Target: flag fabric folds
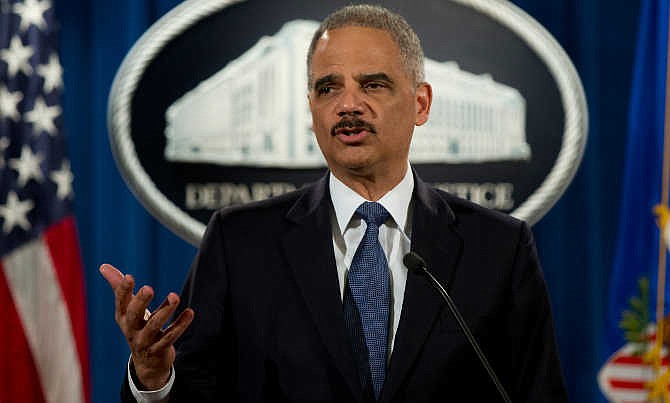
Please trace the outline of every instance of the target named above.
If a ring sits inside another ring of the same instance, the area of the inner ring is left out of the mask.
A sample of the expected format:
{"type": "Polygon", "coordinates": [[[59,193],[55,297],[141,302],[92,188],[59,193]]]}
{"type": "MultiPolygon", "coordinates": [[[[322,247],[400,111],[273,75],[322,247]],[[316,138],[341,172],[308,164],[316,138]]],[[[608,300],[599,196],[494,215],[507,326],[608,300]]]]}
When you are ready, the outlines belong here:
{"type": "Polygon", "coordinates": [[[62,92],[62,72],[56,45],[56,29],[52,0],[1,0],[0,5],[0,317],[3,323],[0,339],[0,402],[87,402],[90,391],[87,332],[83,274],[72,208],[73,198],[72,185],[73,177],[66,154],[65,138],[61,130],[62,114],[60,99],[62,92]]]}
{"type": "MultiPolygon", "coordinates": [[[[659,232],[652,209],[661,201],[662,161],[665,111],[666,66],[668,27],[668,0],[643,0],[641,10],[629,114],[628,136],[626,154],[615,261],[611,275],[607,316],[606,347],[610,355],[625,345],[623,331],[618,327],[623,311],[629,308],[629,299],[637,293],[638,278],[645,275],[650,281],[650,295],[651,319],[655,321],[656,284],[658,264],[659,232]]],[[[635,390],[642,388],[641,383],[627,383],[624,375],[621,379],[610,379],[611,386],[618,386],[619,392],[631,392],[629,401],[638,401],[633,398],[635,390]]],[[[665,303],[666,308],[670,302],[666,292],[665,303]]]]}

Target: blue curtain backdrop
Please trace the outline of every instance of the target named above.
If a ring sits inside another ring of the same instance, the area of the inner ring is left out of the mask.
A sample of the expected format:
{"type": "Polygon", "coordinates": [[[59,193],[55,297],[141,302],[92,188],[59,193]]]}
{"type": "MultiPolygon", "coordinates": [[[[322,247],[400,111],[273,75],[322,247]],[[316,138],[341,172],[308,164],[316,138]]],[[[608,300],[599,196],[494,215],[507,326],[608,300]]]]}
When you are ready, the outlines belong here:
{"type": "MultiPolygon", "coordinates": [[[[589,138],[583,162],[573,182],[559,202],[534,228],[552,300],[560,352],[571,399],[575,402],[602,402],[596,383],[596,373],[610,352],[604,345],[606,324],[605,317],[609,278],[615,251],[626,140],[627,114],[640,0],[517,0],[516,4],[544,25],[558,40],[573,60],[585,86],[590,116],[589,138]]],[[[117,170],[110,150],[106,125],[107,98],[115,72],[131,46],[149,26],[177,4],[178,0],[99,0],[54,0],[61,27],[60,40],[65,85],[64,112],[73,170],[75,174],[76,207],[87,285],[93,376],[93,402],[118,402],[118,390],[128,357],[128,349],[113,319],[114,305],[111,292],[96,270],[101,263],[109,262],[136,276],[138,284],[152,284],[161,299],[170,291],[180,289],[195,249],[167,230],[147,213],[127,188],[117,170]]]]}

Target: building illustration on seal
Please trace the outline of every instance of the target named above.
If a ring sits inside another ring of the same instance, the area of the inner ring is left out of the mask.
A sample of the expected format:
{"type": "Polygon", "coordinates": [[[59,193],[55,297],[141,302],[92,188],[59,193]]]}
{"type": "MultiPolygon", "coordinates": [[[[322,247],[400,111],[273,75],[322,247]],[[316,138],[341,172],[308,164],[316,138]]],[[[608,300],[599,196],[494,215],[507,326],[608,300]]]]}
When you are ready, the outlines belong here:
{"type": "MultiPolygon", "coordinates": [[[[311,128],[311,117],[307,100],[307,75],[305,59],[311,37],[319,25],[315,21],[296,20],[286,23],[273,37],[263,37],[250,49],[172,104],[166,112],[166,161],[212,163],[223,165],[289,168],[316,168],[326,165],[311,128]]],[[[477,75],[461,70],[455,62],[441,62],[425,59],[426,80],[433,86],[433,101],[429,120],[425,125],[415,128],[409,159],[414,163],[470,163],[515,160],[526,161],[531,158],[531,151],[525,137],[526,102],[517,89],[494,81],[490,75],[477,75]]]]}

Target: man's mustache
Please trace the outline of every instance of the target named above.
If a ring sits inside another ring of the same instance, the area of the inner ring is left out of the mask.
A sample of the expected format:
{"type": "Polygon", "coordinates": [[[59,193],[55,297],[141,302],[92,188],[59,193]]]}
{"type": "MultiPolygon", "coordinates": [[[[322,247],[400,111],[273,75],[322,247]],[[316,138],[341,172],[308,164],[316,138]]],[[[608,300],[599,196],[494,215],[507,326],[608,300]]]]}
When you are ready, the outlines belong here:
{"type": "Polygon", "coordinates": [[[359,118],[347,118],[341,120],[332,127],[331,131],[331,135],[334,136],[336,135],[336,131],[340,129],[362,129],[371,133],[376,133],[376,129],[372,124],[365,121],[359,118]]]}

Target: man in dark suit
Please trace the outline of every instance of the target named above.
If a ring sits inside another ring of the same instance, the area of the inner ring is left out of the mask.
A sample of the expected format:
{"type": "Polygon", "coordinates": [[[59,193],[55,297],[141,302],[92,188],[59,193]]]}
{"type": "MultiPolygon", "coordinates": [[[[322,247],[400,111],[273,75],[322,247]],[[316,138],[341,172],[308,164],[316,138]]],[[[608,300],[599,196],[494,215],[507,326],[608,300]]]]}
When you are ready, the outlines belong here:
{"type": "Polygon", "coordinates": [[[292,194],[215,213],[211,220],[181,297],[171,293],[155,313],[144,315],[154,291],[146,285],[133,295],[134,280],[106,264],[100,270],[117,295],[116,319],[133,352],[121,396],[128,401],[355,402],[501,401],[499,394],[447,308],[423,276],[408,271],[401,260],[409,250],[419,253],[449,292],[514,402],[567,402],[554,337],[549,303],[530,230],[524,223],[428,187],[410,170],[408,156],[413,127],[427,122],[432,98],[431,86],[423,80],[423,54],[417,37],[403,18],[379,7],[349,6],[332,13],[316,32],[308,55],[309,97],[315,135],[331,171],[323,179],[292,194]],[[177,317],[169,328],[160,329],[174,312],[177,317]]]}

